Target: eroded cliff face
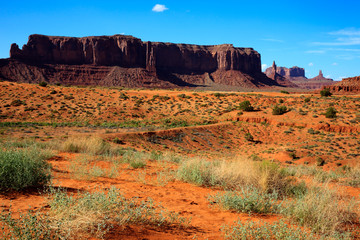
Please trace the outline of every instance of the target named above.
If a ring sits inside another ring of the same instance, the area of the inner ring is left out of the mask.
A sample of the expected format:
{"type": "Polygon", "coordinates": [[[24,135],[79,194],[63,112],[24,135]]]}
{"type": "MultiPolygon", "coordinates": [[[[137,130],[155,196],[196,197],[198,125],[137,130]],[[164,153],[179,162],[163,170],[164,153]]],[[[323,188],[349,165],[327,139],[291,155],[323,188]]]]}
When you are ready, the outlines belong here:
{"type": "Polygon", "coordinates": [[[229,44],[210,46],[204,46],[185,44],[159,43],[157,42],[144,42],[137,38],[130,36],[120,35],[76,38],[72,37],[59,37],[39,35],[30,35],[28,43],[21,49],[15,44],[12,44],[10,52],[10,58],[26,61],[31,61],[39,63],[77,65],[90,64],[101,66],[140,67],[153,71],[156,69],[162,69],[174,72],[212,72],[218,70],[237,70],[248,73],[255,73],[261,71],[261,67],[260,54],[250,48],[236,48],[229,44]]]}
{"type": "Polygon", "coordinates": [[[278,86],[277,82],[266,77],[261,71],[261,63],[260,54],[251,48],[236,48],[232,44],[212,45],[206,46],[187,44],[179,44],[155,42],[144,42],[137,38],[123,35],[82,37],[84,38],[47,36],[41,35],[30,35],[28,43],[21,48],[16,44],[11,44],[10,59],[2,59],[0,65],[0,77],[7,80],[16,81],[37,82],[41,80],[51,82],[64,82],[68,84],[97,85],[143,87],[141,86],[160,87],[193,86],[202,85],[220,84],[234,86],[255,87],[278,86]]]}
{"type": "Polygon", "coordinates": [[[360,76],[356,76],[356,77],[345,78],[341,81],[334,84],[335,85],[328,86],[324,86],[323,89],[325,88],[329,88],[331,92],[336,93],[360,93],[360,76]]]}

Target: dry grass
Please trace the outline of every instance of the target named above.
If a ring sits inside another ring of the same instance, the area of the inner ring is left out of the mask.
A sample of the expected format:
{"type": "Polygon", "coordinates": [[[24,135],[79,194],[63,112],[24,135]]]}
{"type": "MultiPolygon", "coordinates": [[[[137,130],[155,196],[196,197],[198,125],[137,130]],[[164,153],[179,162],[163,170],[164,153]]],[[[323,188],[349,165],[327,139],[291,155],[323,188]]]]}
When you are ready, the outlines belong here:
{"type": "Polygon", "coordinates": [[[290,201],[283,205],[285,206],[283,213],[300,225],[310,227],[314,232],[325,234],[334,234],[340,231],[342,231],[346,224],[352,224],[359,221],[356,211],[360,203],[353,200],[346,199],[339,194],[340,189],[329,188],[326,184],[321,186],[311,186],[306,194],[301,198],[290,201]]]}
{"type": "Polygon", "coordinates": [[[212,162],[197,158],[193,158],[185,161],[180,165],[178,172],[178,178],[182,180],[200,185],[209,186],[221,186],[227,189],[234,190],[239,189],[244,186],[250,186],[258,189],[265,193],[270,193],[277,192],[280,196],[291,194],[295,189],[304,188],[304,186],[296,185],[291,178],[282,170],[278,164],[266,161],[260,162],[255,162],[243,157],[238,157],[234,160],[230,161],[214,161],[212,162]]]}
{"type": "Polygon", "coordinates": [[[60,150],[67,152],[84,153],[95,155],[100,155],[104,154],[109,153],[110,149],[111,149],[110,144],[105,141],[101,138],[97,136],[72,136],[62,143],[60,147],[60,150]]]}

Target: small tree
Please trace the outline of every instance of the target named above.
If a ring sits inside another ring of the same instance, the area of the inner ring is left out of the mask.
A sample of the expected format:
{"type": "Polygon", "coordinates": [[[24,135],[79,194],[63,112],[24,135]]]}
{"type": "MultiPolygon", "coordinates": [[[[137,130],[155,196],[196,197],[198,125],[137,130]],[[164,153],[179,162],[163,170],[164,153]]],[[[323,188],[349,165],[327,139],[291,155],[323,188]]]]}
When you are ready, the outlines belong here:
{"type": "Polygon", "coordinates": [[[336,118],[336,113],[338,112],[334,109],[336,108],[331,107],[329,108],[328,108],[325,114],[326,118],[336,118]]]}
{"type": "Polygon", "coordinates": [[[253,111],[254,109],[254,108],[249,101],[246,100],[246,101],[241,102],[239,105],[239,109],[245,111],[250,112],[248,111],[253,111]]]}
{"type": "Polygon", "coordinates": [[[331,94],[330,90],[331,89],[325,88],[324,89],[320,91],[321,96],[323,97],[327,97],[332,95],[332,92],[331,94]]]}

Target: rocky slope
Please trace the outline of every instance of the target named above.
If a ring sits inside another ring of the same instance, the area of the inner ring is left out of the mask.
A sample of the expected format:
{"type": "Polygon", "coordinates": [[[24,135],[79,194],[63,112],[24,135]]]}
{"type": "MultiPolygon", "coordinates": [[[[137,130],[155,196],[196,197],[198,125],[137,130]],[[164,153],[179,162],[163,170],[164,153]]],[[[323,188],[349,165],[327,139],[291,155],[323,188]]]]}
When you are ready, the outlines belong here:
{"type": "Polygon", "coordinates": [[[306,78],[304,68],[301,68],[296,66],[289,68],[276,66],[275,61],[272,66],[266,69],[265,73],[269,78],[274,79],[274,68],[276,73],[276,74],[290,81],[295,84],[299,87],[305,89],[320,89],[324,86],[326,86],[334,84],[334,82],[332,79],[326,78],[323,75],[321,70],[320,69],[319,75],[315,77],[310,79],[306,78]]]}
{"type": "Polygon", "coordinates": [[[333,85],[329,86],[325,86],[322,88],[329,88],[331,92],[336,93],[360,93],[360,76],[355,76],[357,77],[352,77],[343,79],[339,82],[333,85]]]}
{"type": "Polygon", "coordinates": [[[277,82],[266,77],[261,71],[261,65],[260,54],[251,48],[237,48],[230,44],[203,46],[187,44],[179,44],[155,42],[144,42],[135,37],[122,35],[85,37],[81,38],[69,37],[61,37],[38,35],[30,35],[27,44],[20,49],[17,44],[11,44],[10,59],[0,59],[0,77],[5,80],[25,82],[33,82],[46,81],[52,83],[58,83],[81,85],[97,85],[135,87],[179,87],[187,86],[192,87],[218,84],[253,88],[257,87],[280,86],[277,82]]]}

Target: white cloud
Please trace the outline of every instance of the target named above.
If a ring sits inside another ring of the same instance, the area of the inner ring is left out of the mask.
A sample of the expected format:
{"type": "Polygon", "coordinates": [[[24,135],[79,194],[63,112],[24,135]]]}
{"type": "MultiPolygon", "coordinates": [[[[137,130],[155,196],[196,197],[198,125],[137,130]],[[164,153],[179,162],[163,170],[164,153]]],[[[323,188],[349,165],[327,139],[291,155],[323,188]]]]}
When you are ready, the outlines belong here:
{"type": "Polygon", "coordinates": [[[337,35],[354,36],[360,36],[360,29],[352,28],[345,28],[347,29],[342,29],[337,31],[331,32],[328,33],[331,35],[337,35]]]}
{"type": "Polygon", "coordinates": [[[325,46],[347,46],[360,45],[360,37],[347,37],[345,38],[341,37],[343,38],[338,38],[333,42],[315,42],[311,43],[314,45],[325,46]]]}
{"type": "Polygon", "coordinates": [[[157,12],[162,12],[166,10],[167,10],[169,9],[165,7],[167,6],[160,4],[156,4],[152,9],[152,11],[157,12]]]}
{"type": "Polygon", "coordinates": [[[308,50],[310,51],[306,51],[306,53],[315,54],[323,54],[327,52],[324,50],[308,50]]]}
{"type": "Polygon", "coordinates": [[[266,64],[262,64],[262,70],[263,72],[267,69],[268,65],[266,64]]]}
{"type": "Polygon", "coordinates": [[[314,66],[314,65],[311,61],[308,65],[311,67],[314,66]]]}
{"type": "Polygon", "coordinates": [[[338,65],[339,64],[335,62],[331,64],[333,65],[334,66],[338,65]]]}
{"type": "Polygon", "coordinates": [[[326,75],[325,78],[330,78],[332,76],[330,75],[326,75]]]}

